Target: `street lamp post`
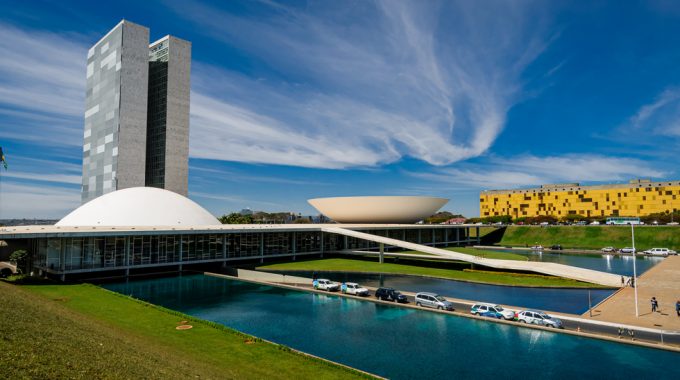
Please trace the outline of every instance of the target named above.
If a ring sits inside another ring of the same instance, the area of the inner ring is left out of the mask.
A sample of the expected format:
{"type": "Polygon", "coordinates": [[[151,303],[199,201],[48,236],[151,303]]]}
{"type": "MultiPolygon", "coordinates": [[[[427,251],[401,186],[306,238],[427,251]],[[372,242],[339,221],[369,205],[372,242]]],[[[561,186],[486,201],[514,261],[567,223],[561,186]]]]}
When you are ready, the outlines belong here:
{"type": "Polygon", "coordinates": [[[639,317],[638,298],[637,288],[638,284],[637,285],[636,270],[636,251],[635,246],[634,229],[634,225],[635,224],[631,223],[631,231],[632,243],[633,253],[632,251],[633,259],[633,279],[632,283],[634,291],[635,311],[636,317],[639,317]]]}

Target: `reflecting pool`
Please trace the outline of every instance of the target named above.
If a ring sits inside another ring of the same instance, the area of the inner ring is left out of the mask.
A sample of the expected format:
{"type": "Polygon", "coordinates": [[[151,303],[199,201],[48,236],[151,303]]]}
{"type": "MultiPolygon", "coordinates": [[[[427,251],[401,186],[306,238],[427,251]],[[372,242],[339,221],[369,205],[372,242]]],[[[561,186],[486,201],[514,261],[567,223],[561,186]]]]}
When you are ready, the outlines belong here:
{"type": "Polygon", "coordinates": [[[538,330],[379,304],[329,295],[321,295],[200,275],[144,280],[104,285],[109,289],[208,320],[217,322],[244,332],[357,368],[394,379],[423,378],[441,379],[460,378],[499,378],[555,378],[574,379],[588,377],[611,378],[680,378],[680,370],[676,364],[680,354],[538,330]]]}
{"type": "Polygon", "coordinates": [[[638,276],[663,260],[663,257],[637,256],[634,260],[633,256],[610,255],[588,254],[571,254],[540,252],[507,249],[503,250],[499,249],[493,251],[509,252],[525,256],[531,261],[536,261],[551,262],[579,267],[628,276],[633,276],[633,262],[635,261],[636,268],[638,276]]]}

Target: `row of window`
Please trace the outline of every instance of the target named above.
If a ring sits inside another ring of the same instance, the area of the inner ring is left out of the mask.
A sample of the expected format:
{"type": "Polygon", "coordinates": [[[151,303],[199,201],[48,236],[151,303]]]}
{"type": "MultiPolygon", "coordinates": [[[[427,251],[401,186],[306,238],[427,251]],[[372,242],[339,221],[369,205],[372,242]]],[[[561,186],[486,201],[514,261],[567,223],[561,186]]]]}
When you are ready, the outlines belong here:
{"type": "MultiPolygon", "coordinates": [[[[128,236],[129,247],[124,236],[61,238],[46,238],[36,239],[34,248],[35,256],[34,265],[55,270],[70,270],[123,267],[130,266],[185,262],[229,258],[267,256],[283,254],[320,252],[322,244],[322,232],[306,232],[282,233],[244,233],[223,235],[219,234],[128,236]]],[[[467,229],[453,229],[393,230],[368,232],[401,240],[405,236],[407,241],[426,244],[453,242],[467,239],[467,229]]],[[[378,247],[378,243],[334,234],[323,233],[323,251],[335,251],[345,249],[372,249],[378,247]]]]}

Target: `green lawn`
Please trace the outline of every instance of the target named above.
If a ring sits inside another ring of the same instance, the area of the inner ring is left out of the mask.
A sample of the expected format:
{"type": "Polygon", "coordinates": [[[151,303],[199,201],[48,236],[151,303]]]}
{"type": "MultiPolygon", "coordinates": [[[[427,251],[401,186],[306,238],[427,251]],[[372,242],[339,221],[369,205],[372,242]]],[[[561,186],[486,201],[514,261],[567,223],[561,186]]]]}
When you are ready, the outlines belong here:
{"type": "MultiPolygon", "coordinates": [[[[614,246],[618,248],[631,246],[631,228],[627,226],[553,226],[549,227],[525,226],[508,226],[499,244],[511,246],[521,246],[539,244],[546,246],[550,246],[554,244],[560,244],[566,248],[599,249],[608,246],[614,246]]],[[[664,226],[643,226],[635,228],[635,240],[638,251],[656,247],[664,247],[676,250],[680,249],[680,227],[664,226]]]]}
{"type": "MultiPolygon", "coordinates": [[[[458,252],[486,258],[497,259],[511,260],[522,261],[528,261],[528,258],[525,256],[513,253],[505,252],[501,252],[471,248],[463,247],[448,247],[442,249],[458,252]]],[[[404,251],[398,253],[411,254],[428,254],[423,252],[415,251],[404,251]]]]}
{"type": "Polygon", "coordinates": [[[474,282],[502,285],[542,287],[599,287],[592,284],[558,277],[520,273],[488,271],[464,269],[466,266],[456,263],[445,263],[423,260],[410,260],[399,259],[400,264],[390,263],[380,263],[363,259],[329,258],[325,259],[291,262],[260,266],[256,269],[268,271],[272,270],[287,271],[295,270],[308,271],[337,271],[417,275],[474,282]]]}
{"type": "Polygon", "coordinates": [[[330,378],[340,379],[362,377],[358,372],[294,352],[285,347],[261,341],[218,324],[200,320],[182,314],[116,294],[92,285],[45,285],[17,286],[0,282],[0,320],[3,324],[0,335],[0,378],[78,378],[82,379],[107,378],[129,379],[136,378],[180,379],[197,378],[330,378]],[[189,330],[179,331],[174,328],[182,321],[186,321],[194,327],[189,330]]]}

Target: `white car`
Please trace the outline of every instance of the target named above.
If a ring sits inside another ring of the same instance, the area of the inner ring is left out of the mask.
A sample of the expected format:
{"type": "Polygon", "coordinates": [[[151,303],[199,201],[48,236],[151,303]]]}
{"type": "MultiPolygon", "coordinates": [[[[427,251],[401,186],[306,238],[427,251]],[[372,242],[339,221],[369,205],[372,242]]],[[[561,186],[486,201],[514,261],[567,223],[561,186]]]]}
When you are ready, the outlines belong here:
{"type": "Polygon", "coordinates": [[[507,320],[513,320],[515,316],[514,310],[505,309],[500,305],[485,303],[482,303],[473,305],[470,312],[474,315],[496,318],[503,318],[507,320]]]}
{"type": "Polygon", "coordinates": [[[636,249],[631,247],[624,247],[619,250],[620,253],[635,253],[636,251],[636,249]]]}
{"type": "Polygon", "coordinates": [[[365,288],[360,286],[359,284],[349,282],[345,284],[345,293],[358,296],[367,296],[369,295],[369,291],[365,288]]]}
{"type": "Polygon", "coordinates": [[[517,314],[517,320],[521,323],[535,324],[544,326],[549,327],[559,328],[563,328],[562,320],[552,317],[544,312],[531,310],[525,310],[527,311],[522,311],[517,314]]]}
{"type": "Polygon", "coordinates": [[[601,252],[606,253],[612,253],[616,251],[615,247],[609,246],[601,249],[601,252]]]}
{"type": "Polygon", "coordinates": [[[317,286],[316,288],[320,290],[333,291],[338,291],[339,289],[339,284],[334,282],[327,279],[318,279],[317,282],[317,286]]]}
{"type": "Polygon", "coordinates": [[[647,250],[643,251],[643,253],[648,255],[663,256],[673,255],[677,254],[677,252],[673,250],[669,250],[668,248],[654,248],[647,250]]]}
{"type": "Polygon", "coordinates": [[[592,225],[600,225],[600,222],[598,221],[593,221],[589,224],[592,225]]]}

